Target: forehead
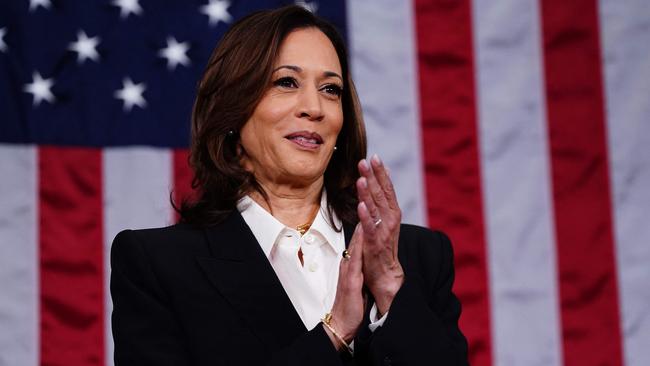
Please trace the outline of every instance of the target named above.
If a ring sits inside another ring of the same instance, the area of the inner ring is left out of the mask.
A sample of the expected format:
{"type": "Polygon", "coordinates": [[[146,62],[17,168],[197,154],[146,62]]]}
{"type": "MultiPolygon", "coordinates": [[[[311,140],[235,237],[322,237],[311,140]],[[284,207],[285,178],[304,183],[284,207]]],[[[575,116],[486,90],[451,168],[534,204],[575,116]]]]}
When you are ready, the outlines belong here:
{"type": "Polygon", "coordinates": [[[306,28],[292,31],[287,36],[282,43],[274,66],[287,65],[293,65],[298,66],[306,70],[325,71],[333,71],[341,75],[341,68],[338,56],[332,43],[326,35],[317,28],[306,28]]]}

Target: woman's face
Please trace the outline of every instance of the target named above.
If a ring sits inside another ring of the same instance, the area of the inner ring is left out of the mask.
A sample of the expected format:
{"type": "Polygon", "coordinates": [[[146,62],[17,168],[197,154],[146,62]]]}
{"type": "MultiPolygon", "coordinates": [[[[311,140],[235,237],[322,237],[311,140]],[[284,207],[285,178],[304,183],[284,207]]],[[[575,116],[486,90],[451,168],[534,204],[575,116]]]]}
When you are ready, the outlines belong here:
{"type": "Polygon", "coordinates": [[[330,40],[317,28],[307,28],[291,32],[281,45],[278,56],[274,64],[271,85],[240,132],[241,144],[245,151],[242,160],[245,169],[253,173],[260,183],[287,184],[294,186],[304,186],[322,179],[343,123],[342,100],[341,102],[343,84],[341,66],[336,52],[330,40]]]}

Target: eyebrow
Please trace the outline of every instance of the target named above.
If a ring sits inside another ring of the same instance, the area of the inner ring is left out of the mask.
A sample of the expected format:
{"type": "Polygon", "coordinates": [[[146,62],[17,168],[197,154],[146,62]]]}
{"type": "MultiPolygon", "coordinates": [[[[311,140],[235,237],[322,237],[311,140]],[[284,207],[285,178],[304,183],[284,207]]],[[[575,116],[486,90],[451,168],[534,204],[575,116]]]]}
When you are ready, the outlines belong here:
{"type": "MultiPolygon", "coordinates": [[[[286,68],[299,73],[303,71],[301,67],[293,65],[281,65],[273,70],[273,72],[275,72],[280,69],[286,68]]],[[[343,81],[343,79],[338,73],[331,71],[325,71],[324,70],[323,75],[327,77],[336,77],[343,81]]]]}

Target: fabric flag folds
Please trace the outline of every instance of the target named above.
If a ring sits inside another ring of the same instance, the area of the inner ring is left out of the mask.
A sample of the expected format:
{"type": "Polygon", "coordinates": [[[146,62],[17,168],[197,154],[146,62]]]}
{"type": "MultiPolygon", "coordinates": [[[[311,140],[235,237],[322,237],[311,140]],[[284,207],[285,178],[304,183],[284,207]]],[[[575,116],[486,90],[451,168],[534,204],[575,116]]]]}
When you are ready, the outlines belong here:
{"type": "MultiPolygon", "coordinates": [[[[645,0],[408,0],[295,1],[334,23],[348,41],[353,75],[362,103],[371,153],[378,153],[391,170],[405,221],[445,231],[454,243],[456,274],[455,290],[463,305],[461,328],[470,341],[470,360],[472,365],[613,365],[642,366],[650,360],[650,224],[650,7],[645,0]]],[[[112,238],[122,229],[170,225],[177,219],[169,201],[190,194],[191,172],[187,164],[190,115],[197,81],[214,46],[232,23],[252,11],[294,3],[280,0],[104,1],[15,0],[0,3],[0,317],[0,365],[112,365],[110,274],[109,255],[112,238]]]]}

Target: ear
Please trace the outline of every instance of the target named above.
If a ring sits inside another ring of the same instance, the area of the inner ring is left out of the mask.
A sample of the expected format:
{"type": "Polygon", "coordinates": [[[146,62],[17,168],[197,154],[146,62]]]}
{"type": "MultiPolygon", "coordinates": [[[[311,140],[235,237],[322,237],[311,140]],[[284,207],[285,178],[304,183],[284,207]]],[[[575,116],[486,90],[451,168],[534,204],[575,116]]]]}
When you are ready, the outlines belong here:
{"type": "Polygon", "coordinates": [[[252,173],[253,173],[253,168],[251,163],[250,158],[246,151],[244,147],[240,142],[241,141],[237,141],[236,146],[236,156],[238,160],[239,165],[246,171],[252,173]]]}

